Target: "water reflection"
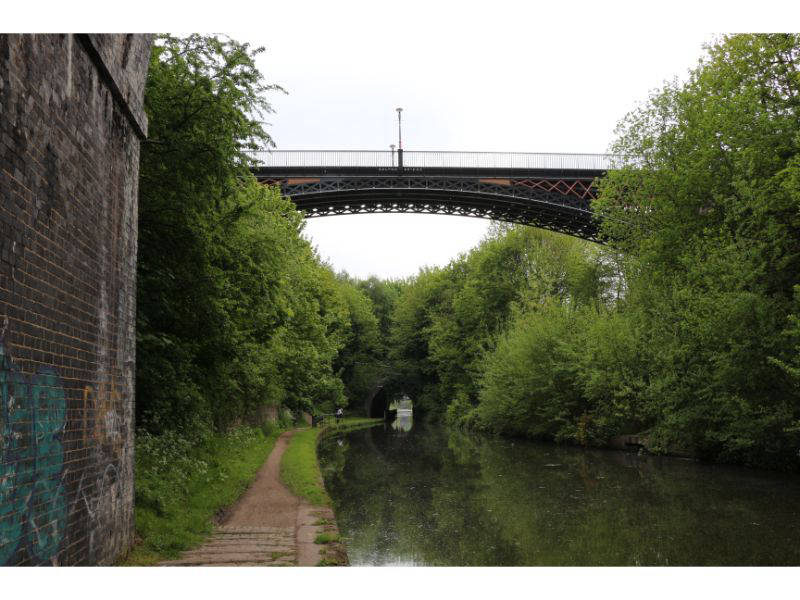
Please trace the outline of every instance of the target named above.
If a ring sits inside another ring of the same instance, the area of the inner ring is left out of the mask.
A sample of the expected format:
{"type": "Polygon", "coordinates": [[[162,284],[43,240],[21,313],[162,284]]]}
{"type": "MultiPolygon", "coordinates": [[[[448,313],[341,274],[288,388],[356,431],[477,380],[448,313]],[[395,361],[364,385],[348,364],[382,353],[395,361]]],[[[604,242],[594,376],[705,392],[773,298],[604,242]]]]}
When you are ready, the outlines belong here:
{"type": "Polygon", "coordinates": [[[800,514],[797,508],[800,489],[799,477],[662,458],[480,437],[410,422],[354,432],[324,441],[319,450],[327,487],[334,502],[339,528],[346,539],[351,562],[358,565],[800,565],[800,514]]]}
{"type": "Polygon", "coordinates": [[[395,420],[391,424],[392,429],[399,432],[409,432],[413,425],[413,411],[410,409],[397,409],[397,414],[395,420]]]}

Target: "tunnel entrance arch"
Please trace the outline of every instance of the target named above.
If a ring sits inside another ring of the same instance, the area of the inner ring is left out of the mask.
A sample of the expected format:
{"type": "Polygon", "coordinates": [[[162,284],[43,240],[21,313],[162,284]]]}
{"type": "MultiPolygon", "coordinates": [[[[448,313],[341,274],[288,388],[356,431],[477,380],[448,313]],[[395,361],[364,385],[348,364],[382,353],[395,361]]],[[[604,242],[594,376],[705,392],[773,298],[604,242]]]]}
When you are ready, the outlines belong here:
{"type": "Polygon", "coordinates": [[[379,385],[367,400],[366,405],[366,413],[369,418],[387,418],[387,414],[389,410],[389,406],[388,393],[383,385],[379,385]]]}

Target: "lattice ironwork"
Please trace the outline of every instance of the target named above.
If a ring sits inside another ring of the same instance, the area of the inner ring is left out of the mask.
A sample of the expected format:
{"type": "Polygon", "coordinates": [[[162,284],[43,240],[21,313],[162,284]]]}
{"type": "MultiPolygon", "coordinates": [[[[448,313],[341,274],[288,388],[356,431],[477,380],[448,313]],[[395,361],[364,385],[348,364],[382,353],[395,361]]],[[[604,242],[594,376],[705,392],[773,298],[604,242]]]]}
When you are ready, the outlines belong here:
{"type": "Polygon", "coordinates": [[[262,183],[280,185],[282,193],[290,197],[307,218],[336,215],[379,213],[422,213],[467,216],[525,224],[561,232],[598,242],[596,225],[593,219],[590,204],[596,193],[594,180],[597,173],[568,177],[487,177],[454,175],[404,175],[392,173],[359,176],[322,174],[316,178],[307,172],[301,177],[285,176],[279,177],[271,176],[262,169],[259,178],[262,183]]]}

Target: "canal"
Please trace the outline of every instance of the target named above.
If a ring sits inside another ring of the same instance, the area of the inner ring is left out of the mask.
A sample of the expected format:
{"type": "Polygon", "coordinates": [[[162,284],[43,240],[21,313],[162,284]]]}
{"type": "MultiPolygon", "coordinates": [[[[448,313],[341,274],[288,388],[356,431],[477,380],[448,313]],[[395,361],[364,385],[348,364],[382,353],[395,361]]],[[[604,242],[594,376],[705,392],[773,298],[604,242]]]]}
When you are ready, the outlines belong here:
{"type": "Polygon", "coordinates": [[[352,565],[431,565],[442,566],[581,565],[800,565],[800,480],[798,476],[606,450],[596,450],[475,435],[412,422],[410,413],[401,410],[395,423],[326,438],[318,448],[324,477],[352,565]]]}

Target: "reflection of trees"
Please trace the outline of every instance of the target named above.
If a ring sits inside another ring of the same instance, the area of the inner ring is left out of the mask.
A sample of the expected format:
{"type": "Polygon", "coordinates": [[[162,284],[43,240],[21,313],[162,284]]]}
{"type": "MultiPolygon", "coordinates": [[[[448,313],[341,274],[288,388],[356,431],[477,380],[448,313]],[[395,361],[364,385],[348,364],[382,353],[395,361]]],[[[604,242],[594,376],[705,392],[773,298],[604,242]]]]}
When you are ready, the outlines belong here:
{"type": "Polygon", "coordinates": [[[347,438],[343,436],[336,436],[330,439],[324,440],[320,445],[320,449],[325,448],[324,460],[320,460],[320,465],[323,478],[327,486],[335,480],[338,484],[342,484],[343,471],[346,460],[346,455],[349,448],[349,444],[347,438]]]}
{"type": "Polygon", "coordinates": [[[620,468],[615,460],[627,456],[614,452],[585,452],[580,449],[518,444],[512,450],[507,442],[491,440],[483,444],[480,460],[484,477],[489,479],[479,501],[499,517],[498,525],[506,538],[519,540],[522,564],[537,565],[676,565],[782,563],[797,559],[797,550],[791,550],[795,557],[783,556],[776,556],[769,537],[741,539],[740,525],[755,520],[755,515],[770,512],[766,505],[756,512],[753,504],[729,500],[742,487],[737,476],[727,480],[719,469],[665,459],[637,458],[635,464],[620,468]],[[716,489],[709,486],[709,470],[720,483],[716,489]]]}
{"type": "Polygon", "coordinates": [[[437,565],[469,565],[492,564],[499,547],[508,545],[495,537],[496,526],[480,507],[473,506],[479,481],[476,463],[462,464],[452,458],[447,450],[445,438],[440,430],[427,430],[420,436],[418,427],[403,435],[386,435],[375,429],[348,436],[353,452],[346,454],[353,462],[339,462],[338,455],[346,453],[328,441],[320,448],[320,456],[325,466],[326,482],[334,502],[340,529],[346,536],[352,531],[354,538],[348,547],[354,563],[367,557],[358,555],[362,548],[368,548],[369,559],[377,563],[401,557],[405,560],[437,565]],[[372,446],[377,452],[360,453],[372,446]],[[453,533],[469,531],[469,536],[453,533]]]}
{"type": "Polygon", "coordinates": [[[396,418],[391,422],[391,428],[399,433],[409,432],[413,426],[413,417],[412,413],[401,409],[402,410],[398,410],[396,418]]]}
{"type": "Polygon", "coordinates": [[[763,483],[752,484],[748,471],[699,465],[695,463],[483,437],[417,425],[404,435],[378,429],[349,434],[342,447],[328,439],[320,449],[326,480],[343,534],[355,538],[348,546],[354,562],[384,563],[396,559],[434,565],[469,565],[798,564],[800,551],[792,542],[799,532],[796,516],[780,512],[781,503],[773,496],[781,487],[762,474],[763,483]]]}

